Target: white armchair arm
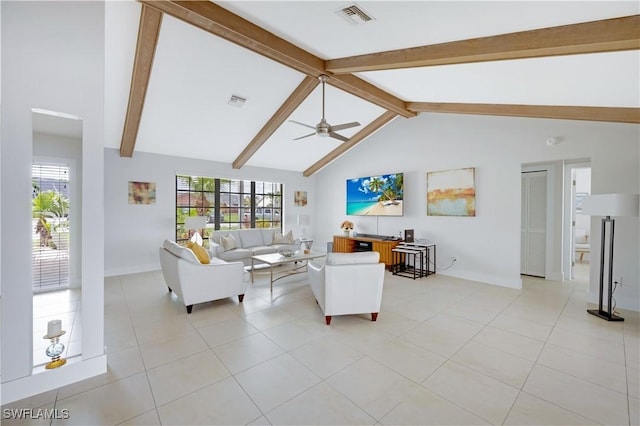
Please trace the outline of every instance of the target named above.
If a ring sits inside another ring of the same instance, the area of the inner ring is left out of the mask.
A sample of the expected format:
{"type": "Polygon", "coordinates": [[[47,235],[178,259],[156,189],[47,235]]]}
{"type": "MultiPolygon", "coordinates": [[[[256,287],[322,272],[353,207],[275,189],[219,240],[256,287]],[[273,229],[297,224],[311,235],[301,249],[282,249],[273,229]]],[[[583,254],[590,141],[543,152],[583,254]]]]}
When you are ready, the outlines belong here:
{"type": "Polygon", "coordinates": [[[325,265],[317,263],[310,261],[307,266],[308,273],[308,277],[312,291],[317,302],[320,306],[324,313],[325,301],[325,265]]]}

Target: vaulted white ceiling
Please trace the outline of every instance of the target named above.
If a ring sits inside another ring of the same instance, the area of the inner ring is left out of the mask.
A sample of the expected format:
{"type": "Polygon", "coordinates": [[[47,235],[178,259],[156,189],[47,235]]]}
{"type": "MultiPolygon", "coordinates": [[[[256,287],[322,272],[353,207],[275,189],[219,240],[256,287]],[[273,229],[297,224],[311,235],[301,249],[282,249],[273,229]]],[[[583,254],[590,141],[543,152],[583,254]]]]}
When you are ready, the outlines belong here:
{"type": "MultiPolygon", "coordinates": [[[[306,76],[302,73],[170,16],[164,13],[134,152],[149,152],[233,163],[306,76]],[[241,109],[226,103],[232,94],[248,99],[241,109]]],[[[354,25],[334,12],[354,2],[310,1],[230,1],[216,4],[324,60],[612,18],[640,14],[640,4],[636,1],[496,2],[476,1],[357,1],[358,5],[375,18],[366,24],[354,25]]],[[[435,102],[616,107],[640,107],[640,55],[638,50],[623,51],[360,72],[354,74],[406,102],[435,102]]],[[[120,148],[132,74],[141,8],[141,4],[133,1],[106,2],[106,147],[120,148]]],[[[339,140],[314,136],[296,141],[292,139],[310,133],[310,129],[285,121],[247,161],[245,165],[304,171],[343,143],[339,140]]],[[[363,126],[337,132],[350,138],[383,113],[385,109],[327,84],[326,91],[326,118],[332,125],[358,120],[363,126]]],[[[321,85],[287,118],[315,126],[321,118],[321,85]]],[[[394,120],[408,120],[412,118],[398,117],[394,120]]]]}

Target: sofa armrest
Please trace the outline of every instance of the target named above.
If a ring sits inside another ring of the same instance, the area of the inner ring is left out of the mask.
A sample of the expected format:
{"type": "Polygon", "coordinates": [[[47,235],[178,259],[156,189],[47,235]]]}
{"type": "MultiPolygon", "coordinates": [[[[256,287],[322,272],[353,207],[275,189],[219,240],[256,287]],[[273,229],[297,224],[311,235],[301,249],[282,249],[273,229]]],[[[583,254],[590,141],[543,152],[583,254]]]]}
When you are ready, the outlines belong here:
{"type": "Polygon", "coordinates": [[[325,300],[325,265],[313,261],[309,261],[307,265],[307,272],[310,285],[315,298],[318,303],[324,312],[325,300]]]}
{"type": "Polygon", "coordinates": [[[223,247],[219,244],[214,241],[210,240],[209,241],[209,248],[208,250],[210,257],[219,257],[219,254],[225,251],[223,247]]]}

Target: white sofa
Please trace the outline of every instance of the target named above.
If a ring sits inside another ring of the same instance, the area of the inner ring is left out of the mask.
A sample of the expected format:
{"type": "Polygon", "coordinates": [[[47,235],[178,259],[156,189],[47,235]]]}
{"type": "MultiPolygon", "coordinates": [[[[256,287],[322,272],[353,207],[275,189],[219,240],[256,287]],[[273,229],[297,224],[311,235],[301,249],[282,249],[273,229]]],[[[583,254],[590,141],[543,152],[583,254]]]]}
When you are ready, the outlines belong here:
{"type": "Polygon", "coordinates": [[[238,296],[240,302],[243,301],[247,280],[245,275],[244,266],[241,262],[226,262],[220,259],[212,258],[209,264],[201,264],[191,250],[166,239],[159,251],[162,272],[170,293],[174,292],[184,303],[189,314],[191,313],[194,304],[202,303],[225,298],[238,296]]]}
{"type": "Polygon", "coordinates": [[[372,321],[376,321],[380,308],[382,297],[385,267],[384,263],[379,263],[379,252],[370,252],[340,253],[328,253],[324,264],[309,261],[308,268],[308,276],[311,288],[318,304],[325,315],[326,324],[330,325],[332,316],[338,315],[370,313],[372,321]]]}
{"type": "Polygon", "coordinates": [[[262,254],[275,253],[282,249],[286,249],[295,251],[300,249],[300,242],[296,240],[291,240],[291,243],[284,243],[274,242],[274,236],[281,237],[280,230],[273,228],[249,228],[251,229],[229,230],[218,230],[209,232],[209,252],[211,257],[215,257],[227,261],[241,261],[246,266],[251,265],[251,256],[262,254]],[[225,249],[220,238],[232,235],[237,243],[237,248],[229,249],[225,249]]]}

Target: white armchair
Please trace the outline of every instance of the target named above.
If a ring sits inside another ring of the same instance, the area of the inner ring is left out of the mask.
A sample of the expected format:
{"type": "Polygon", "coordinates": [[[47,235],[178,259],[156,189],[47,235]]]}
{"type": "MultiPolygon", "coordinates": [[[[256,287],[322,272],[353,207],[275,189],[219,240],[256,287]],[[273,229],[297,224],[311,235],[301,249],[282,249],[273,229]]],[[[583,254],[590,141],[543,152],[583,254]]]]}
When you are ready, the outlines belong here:
{"type": "Polygon", "coordinates": [[[356,253],[328,253],[325,264],[323,265],[313,262],[308,263],[308,276],[312,290],[318,304],[325,315],[326,324],[330,325],[332,316],[337,315],[370,313],[372,321],[376,321],[380,308],[381,303],[385,270],[385,265],[379,262],[379,252],[358,252],[356,253]]]}
{"type": "Polygon", "coordinates": [[[238,296],[240,302],[243,301],[246,286],[244,266],[242,262],[227,262],[213,257],[210,264],[201,264],[192,251],[166,239],[159,251],[162,272],[170,293],[175,292],[185,305],[188,313],[191,313],[193,305],[210,301],[231,297],[238,296]]]}

